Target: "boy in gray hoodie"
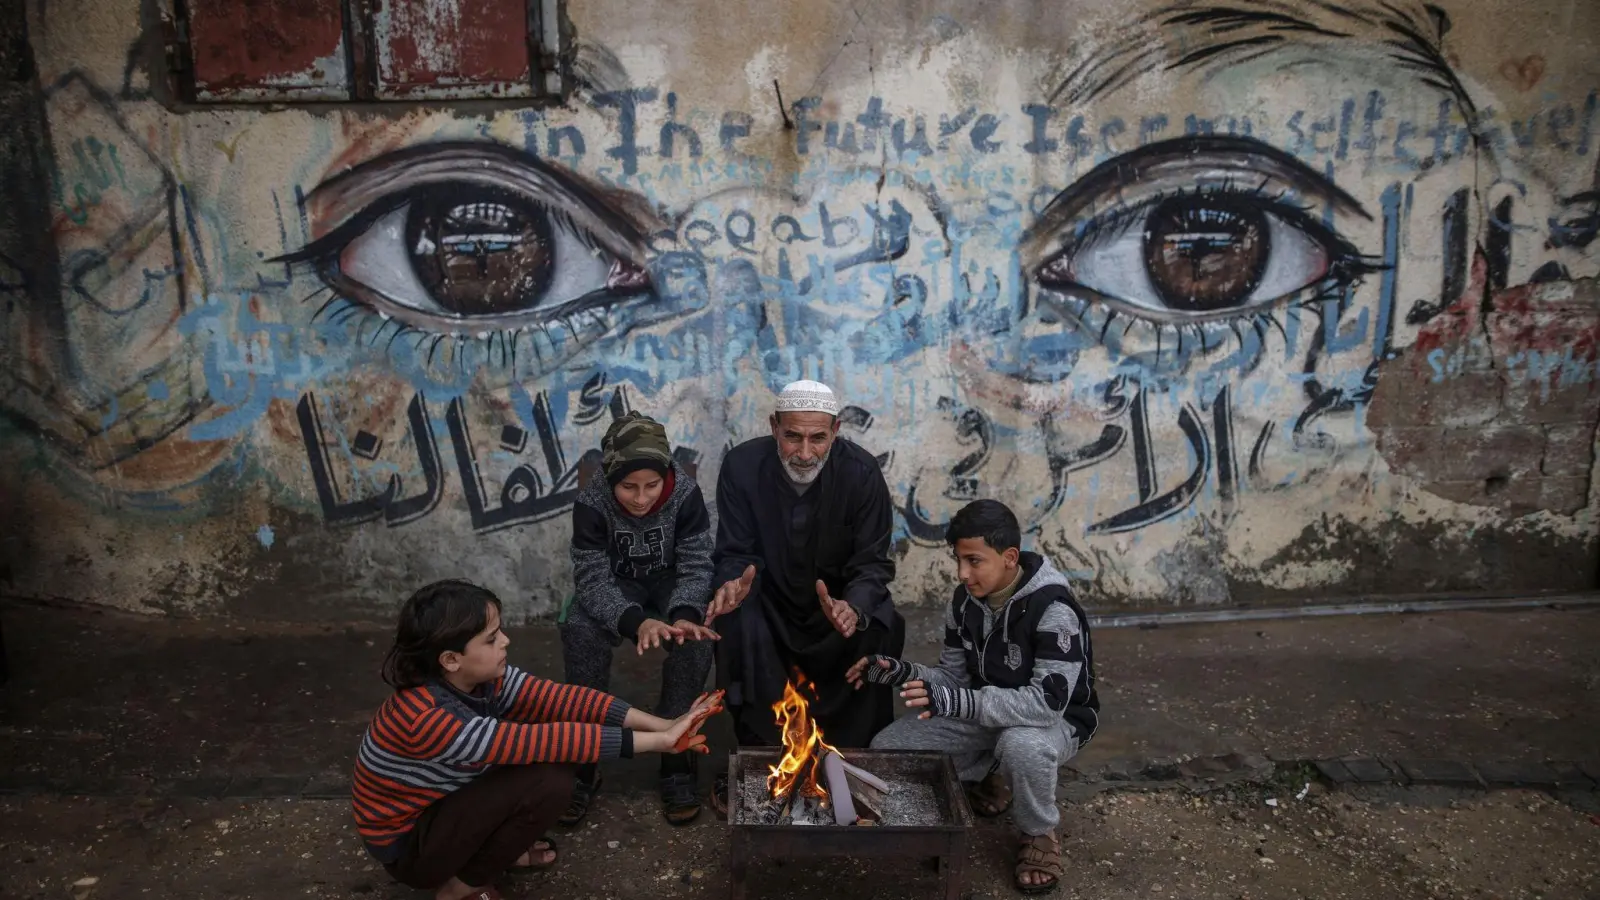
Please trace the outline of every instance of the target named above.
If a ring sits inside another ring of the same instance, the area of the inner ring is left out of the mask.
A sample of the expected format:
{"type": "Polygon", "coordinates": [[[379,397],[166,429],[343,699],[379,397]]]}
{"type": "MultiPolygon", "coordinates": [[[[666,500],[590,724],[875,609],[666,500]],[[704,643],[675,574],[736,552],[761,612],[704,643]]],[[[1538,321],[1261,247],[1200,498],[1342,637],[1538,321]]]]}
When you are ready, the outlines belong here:
{"type": "MultiPolygon", "coordinates": [[[[571,610],[560,628],[567,683],[608,692],[613,649],[626,639],[640,655],[653,648],[666,649],[657,715],[676,718],[689,708],[704,687],[713,660],[712,645],[718,635],[702,624],[712,591],[712,535],[706,503],[696,480],[674,462],[664,426],[647,416],[633,411],[611,423],[601,445],[603,479],[595,479],[579,493],[574,505],[571,549],[576,590],[571,610]]],[[[660,786],[664,817],[675,826],[689,823],[700,811],[694,760],[682,754],[663,758],[660,786]]],[[[558,824],[573,826],[582,820],[602,782],[596,765],[581,766],[569,808],[558,824]]]]}
{"type": "Polygon", "coordinates": [[[1026,894],[1053,890],[1062,875],[1055,793],[1059,766],[1073,757],[1096,731],[1099,711],[1087,618],[1060,572],[1043,556],[1022,550],[1019,522],[1005,504],[981,499],[957,512],[945,535],[955,555],[960,581],[947,612],[944,642],[936,668],[878,655],[859,660],[847,675],[859,690],[866,684],[899,686],[906,705],[920,714],[902,717],[879,733],[870,744],[875,749],[937,750],[950,753],[978,814],[995,817],[1010,808],[1022,836],[1014,884],[1026,894]]]}

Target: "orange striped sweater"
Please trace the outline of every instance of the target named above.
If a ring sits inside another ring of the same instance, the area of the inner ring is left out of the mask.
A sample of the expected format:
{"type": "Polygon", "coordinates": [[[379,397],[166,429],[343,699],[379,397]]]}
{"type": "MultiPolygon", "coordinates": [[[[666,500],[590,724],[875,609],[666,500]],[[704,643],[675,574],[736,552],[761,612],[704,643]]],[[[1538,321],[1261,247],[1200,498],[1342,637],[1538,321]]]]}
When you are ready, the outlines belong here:
{"type": "Polygon", "coordinates": [[[358,829],[369,851],[382,863],[398,859],[403,839],[425,808],[489,770],[493,765],[547,762],[590,762],[631,754],[631,734],[621,727],[630,705],[620,699],[591,689],[544,680],[509,665],[504,676],[469,696],[441,682],[395,692],[375,713],[361,744],[353,776],[353,806],[358,829]]]}

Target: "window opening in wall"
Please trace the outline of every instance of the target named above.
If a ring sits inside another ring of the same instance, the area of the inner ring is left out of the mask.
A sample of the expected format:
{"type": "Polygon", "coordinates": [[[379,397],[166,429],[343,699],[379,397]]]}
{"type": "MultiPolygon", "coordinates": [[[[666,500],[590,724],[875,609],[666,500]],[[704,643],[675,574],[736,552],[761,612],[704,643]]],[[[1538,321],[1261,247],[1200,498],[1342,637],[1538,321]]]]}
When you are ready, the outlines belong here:
{"type": "Polygon", "coordinates": [[[563,90],[558,0],[166,0],[167,62],[175,95],[189,103],[288,103],[404,101],[451,99],[539,99],[559,97],[563,90]]]}

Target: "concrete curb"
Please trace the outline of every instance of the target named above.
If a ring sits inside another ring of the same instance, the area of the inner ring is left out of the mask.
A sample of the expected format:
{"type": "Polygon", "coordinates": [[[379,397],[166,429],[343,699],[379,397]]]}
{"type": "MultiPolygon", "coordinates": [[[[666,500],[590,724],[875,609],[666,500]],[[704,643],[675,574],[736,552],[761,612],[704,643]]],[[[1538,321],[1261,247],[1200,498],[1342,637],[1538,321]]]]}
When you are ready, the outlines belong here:
{"type": "Polygon", "coordinates": [[[1348,757],[1315,761],[1311,763],[1330,784],[1342,787],[1360,785],[1429,785],[1489,789],[1521,789],[1594,791],[1600,788],[1600,761],[1549,761],[1545,762],[1469,761],[1427,758],[1390,759],[1374,757],[1348,757]]]}
{"type": "MultiPolygon", "coordinates": [[[[1531,762],[1472,761],[1432,758],[1389,758],[1354,756],[1320,760],[1273,760],[1257,755],[1235,753],[1176,761],[1118,760],[1090,772],[1066,769],[1065,785],[1099,791],[1186,788],[1203,791],[1240,783],[1262,783],[1293,772],[1299,778],[1314,770],[1323,782],[1335,788],[1428,785],[1485,790],[1524,789],[1547,791],[1600,791],[1600,760],[1531,762]]],[[[172,778],[92,777],[34,779],[12,772],[0,774],[0,795],[28,795],[106,797],[168,796],[191,799],[277,799],[344,800],[349,798],[349,778],[343,773],[172,778]]]]}

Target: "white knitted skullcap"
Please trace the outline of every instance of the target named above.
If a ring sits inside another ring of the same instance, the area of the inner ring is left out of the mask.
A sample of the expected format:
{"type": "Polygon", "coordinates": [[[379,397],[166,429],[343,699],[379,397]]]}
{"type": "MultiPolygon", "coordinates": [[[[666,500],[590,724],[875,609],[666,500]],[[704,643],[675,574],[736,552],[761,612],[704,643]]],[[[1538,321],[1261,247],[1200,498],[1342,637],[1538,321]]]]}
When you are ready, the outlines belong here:
{"type": "Polygon", "coordinates": [[[788,384],[779,395],[776,407],[777,413],[790,412],[820,412],[832,416],[838,416],[839,406],[834,393],[829,387],[816,381],[800,380],[788,384]]]}

